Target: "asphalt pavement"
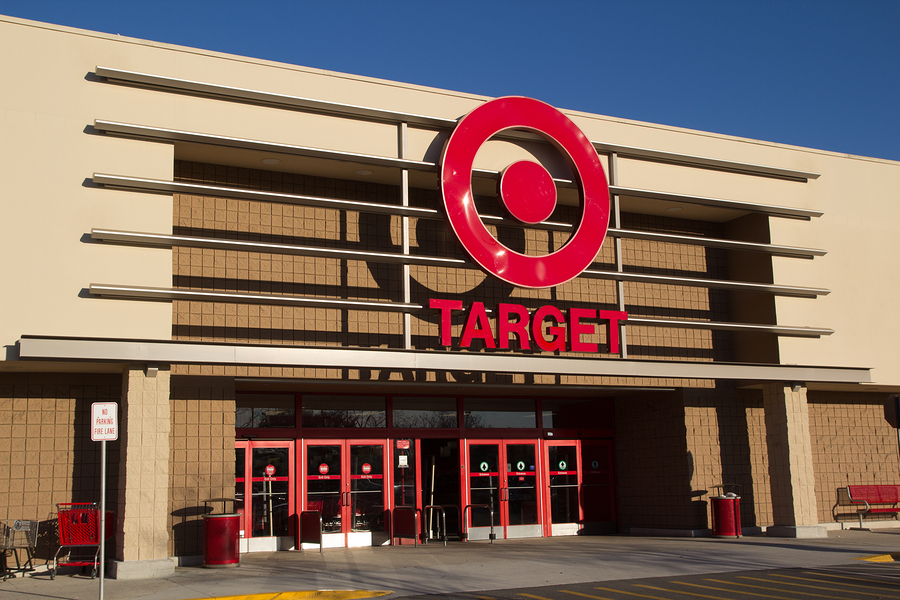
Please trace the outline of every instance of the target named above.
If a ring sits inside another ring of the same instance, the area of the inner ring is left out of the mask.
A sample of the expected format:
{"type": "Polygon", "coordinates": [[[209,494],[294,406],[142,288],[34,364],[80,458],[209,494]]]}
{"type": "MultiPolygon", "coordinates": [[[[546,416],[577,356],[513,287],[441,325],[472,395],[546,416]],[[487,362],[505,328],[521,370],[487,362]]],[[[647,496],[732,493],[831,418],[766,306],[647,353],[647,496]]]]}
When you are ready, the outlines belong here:
{"type": "MultiPolygon", "coordinates": [[[[870,531],[831,531],[826,539],[792,539],[751,536],[735,539],[617,536],[586,536],[473,542],[366,548],[244,554],[238,568],[218,569],[179,567],[171,577],[140,580],[105,580],[104,599],[181,600],[236,597],[285,600],[314,597],[333,600],[372,597],[388,591],[387,598],[439,595],[448,598],[516,598],[631,600],[641,598],[663,600],[696,600],[701,597],[739,600],[823,598],[854,600],[858,596],[832,591],[788,585],[807,582],[776,577],[774,583],[739,579],[753,572],[772,579],[772,572],[807,577],[806,571],[836,573],[884,580],[887,587],[858,594],[859,600],[900,599],[900,552],[900,529],[881,529],[870,531]],[[726,574],[740,586],[703,581],[716,574],[726,574]],[[775,588],[781,592],[752,588],[748,585],[775,588]],[[339,593],[321,593],[325,590],[343,590],[339,593]]],[[[99,581],[81,574],[79,569],[61,570],[54,581],[40,568],[36,572],[0,583],[0,599],[56,599],[83,600],[99,598],[99,581]]]]}

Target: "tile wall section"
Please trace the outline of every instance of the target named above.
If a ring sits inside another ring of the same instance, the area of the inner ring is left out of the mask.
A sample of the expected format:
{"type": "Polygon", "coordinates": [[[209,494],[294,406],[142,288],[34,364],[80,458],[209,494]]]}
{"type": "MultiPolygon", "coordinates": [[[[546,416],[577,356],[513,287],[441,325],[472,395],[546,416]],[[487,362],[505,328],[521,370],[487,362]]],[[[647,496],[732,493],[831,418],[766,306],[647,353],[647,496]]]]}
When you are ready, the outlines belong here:
{"type": "MultiPolygon", "coordinates": [[[[96,402],[120,402],[122,375],[116,374],[1,373],[0,378],[0,520],[13,519],[39,520],[40,524],[37,558],[52,558],[57,545],[56,505],[62,502],[100,502],[100,444],[90,440],[91,403],[96,402]]],[[[119,442],[107,442],[107,508],[116,512],[116,491],[118,483],[119,442]]],[[[109,543],[109,556],[113,555],[114,547],[109,543]]]]}
{"type": "MultiPolygon", "coordinates": [[[[743,527],[764,527],[772,523],[768,463],[762,397],[758,390],[738,390],[728,383],[718,382],[715,389],[684,391],[685,423],[688,451],[692,457],[693,469],[691,483],[692,495],[707,502],[713,497],[730,492],[740,495],[741,520],[743,527]]],[[[712,514],[709,506],[708,517],[712,526],[712,514]]]]}
{"type": "MultiPolygon", "coordinates": [[[[203,516],[206,506],[218,513],[224,510],[221,503],[205,505],[203,501],[213,498],[235,498],[235,456],[234,443],[235,394],[233,378],[172,376],[171,381],[171,420],[169,494],[169,556],[196,556],[202,554],[203,516]]],[[[226,510],[231,510],[230,502],[226,510]]]]}
{"type": "MultiPolygon", "coordinates": [[[[401,299],[401,266],[341,260],[198,249],[176,248],[173,252],[173,282],[175,287],[387,301],[401,299]]],[[[174,197],[174,233],[271,242],[400,253],[400,218],[282,204],[182,195],[174,197]]],[[[173,305],[173,339],[269,344],[402,348],[402,316],[398,313],[177,301],[173,305]]],[[[466,306],[483,301],[488,309],[502,302],[522,304],[532,310],[543,305],[612,309],[616,307],[615,285],[612,281],[579,279],[551,289],[527,290],[511,286],[473,269],[412,267],[412,301],[427,307],[431,298],[461,299],[466,306]]],[[[393,186],[178,161],[175,170],[177,180],[399,205],[400,188],[393,186]]],[[[627,311],[635,316],[728,320],[727,296],[701,288],[627,283],[627,311]]],[[[729,334],[710,331],[628,326],[629,357],[716,361],[728,360],[731,354],[729,334]]],[[[724,277],[724,254],[718,250],[686,245],[623,240],[623,253],[627,271],[718,278],[724,277]]],[[[391,380],[434,380],[434,373],[361,373],[352,369],[307,369],[207,366],[180,366],[172,373],[274,377],[377,378],[391,380]]],[[[411,246],[413,254],[465,258],[443,220],[411,219],[411,246]]],[[[481,374],[481,382],[519,383],[707,386],[683,379],[663,382],[628,378],[564,377],[481,374]]],[[[506,227],[491,231],[508,246],[527,254],[544,254],[563,245],[568,235],[554,232],[506,227]]],[[[722,235],[717,225],[662,217],[623,215],[623,227],[712,236],[722,235]]],[[[440,349],[438,311],[425,310],[412,316],[413,347],[420,349],[440,349]]],[[[415,206],[441,208],[438,192],[412,188],[409,201],[415,206]]],[[[606,243],[599,254],[594,268],[611,268],[614,263],[613,243],[606,243]]],[[[502,214],[494,198],[478,198],[479,207],[484,213],[502,214]]],[[[552,219],[573,221],[577,216],[574,208],[561,206],[552,219]]],[[[605,327],[598,327],[597,333],[582,339],[600,344],[602,357],[606,342],[605,327]]],[[[454,316],[451,330],[457,344],[464,324],[464,315],[454,316]]],[[[482,351],[480,340],[470,350],[482,351]]]]}
{"type": "Polygon", "coordinates": [[[706,529],[706,504],[703,499],[692,496],[693,457],[688,454],[685,424],[685,408],[679,391],[642,396],[618,397],[615,402],[615,446],[617,469],[618,518],[620,530],[641,529],[706,529]]]}
{"type": "MultiPolygon", "coordinates": [[[[888,397],[886,393],[866,393],[844,394],[810,391],[808,395],[809,416],[813,463],[815,471],[818,518],[821,523],[836,522],[831,510],[837,502],[837,489],[852,484],[900,484],[900,456],[897,431],[888,424],[884,417],[884,404],[888,397]]],[[[839,508],[835,510],[839,521],[857,521],[856,513],[849,507],[839,508]]]]}

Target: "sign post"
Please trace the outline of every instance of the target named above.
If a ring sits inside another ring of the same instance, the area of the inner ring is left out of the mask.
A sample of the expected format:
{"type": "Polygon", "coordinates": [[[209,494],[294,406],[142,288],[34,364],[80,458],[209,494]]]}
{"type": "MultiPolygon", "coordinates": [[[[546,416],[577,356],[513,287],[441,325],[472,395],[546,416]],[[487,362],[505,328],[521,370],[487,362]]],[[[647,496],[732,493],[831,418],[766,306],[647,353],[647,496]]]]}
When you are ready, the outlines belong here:
{"type": "Polygon", "coordinates": [[[106,515],[106,442],[118,440],[118,430],[117,403],[92,403],[91,424],[91,440],[101,442],[101,494],[98,538],[99,536],[99,599],[103,600],[104,596],[105,563],[106,515]]]}

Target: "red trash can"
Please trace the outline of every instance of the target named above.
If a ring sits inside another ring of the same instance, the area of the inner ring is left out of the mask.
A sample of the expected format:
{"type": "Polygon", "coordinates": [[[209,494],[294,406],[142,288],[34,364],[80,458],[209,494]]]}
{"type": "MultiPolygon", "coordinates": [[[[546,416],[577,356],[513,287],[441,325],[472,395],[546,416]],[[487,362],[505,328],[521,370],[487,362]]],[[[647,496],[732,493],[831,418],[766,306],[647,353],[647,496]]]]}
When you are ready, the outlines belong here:
{"type": "Polygon", "coordinates": [[[712,533],[714,537],[731,538],[741,538],[740,497],[733,494],[728,494],[720,496],[710,498],[712,505],[712,533]]]}
{"type": "Polygon", "coordinates": [[[240,514],[209,514],[203,515],[204,525],[203,565],[210,568],[237,567],[240,563],[239,542],[240,514]]]}

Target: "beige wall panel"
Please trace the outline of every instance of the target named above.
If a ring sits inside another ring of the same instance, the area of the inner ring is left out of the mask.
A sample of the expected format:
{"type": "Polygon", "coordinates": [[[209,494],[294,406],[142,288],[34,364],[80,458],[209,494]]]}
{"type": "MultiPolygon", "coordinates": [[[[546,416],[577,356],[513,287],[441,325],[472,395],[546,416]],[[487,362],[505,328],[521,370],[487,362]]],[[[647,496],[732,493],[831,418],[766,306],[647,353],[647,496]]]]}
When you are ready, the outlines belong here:
{"type": "MultiPolygon", "coordinates": [[[[619,164],[619,185],[625,187],[769,205],[818,210],[812,182],[807,184],[761,177],[627,159],[620,159],[619,164]]],[[[719,220],[727,220],[737,217],[737,212],[730,211],[719,220]]],[[[783,165],[773,157],[766,165],[782,167],[783,165]]],[[[691,210],[690,205],[684,204],[683,211],[691,210]]]]}
{"type": "Polygon", "coordinates": [[[780,144],[746,139],[712,133],[597,115],[567,111],[562,107],[557,107],[567,113],[592,141],[706,157],[714,157],[718,159],[807,171],[812,170],[816,160],[809,153],[829,154],[821,151],[801,149],[780,144]]]}
{"type": "MultiPolygon", "coordinates": [[[[123,102],[122,89],[86,80],[97,59],[107,54],[110,42],[83,35],[55,33],[42,28],[17,26],[0,22],[0,53],[7,57],[28,55],[28,61],[5,60],[0,67],[0,77],[6,82],[0,95],[3,143],[0,158],[0,178],[3,182],[4,217],[0,223],[0,238],[6,258],[0,265],[3,289],[0,293],[0,312],[8,317],[0,323],[0,344],[12,344],[23,334],[169,338],[172,309],[166,304],[101,301],[78,296],[91,283],[137,283],[154,286],[169,286],[171,279],[171,253],[165,250],[141,250],[84,243],[82,238],[93,226],[171,232],[171,201],[164,196],[127,194],[85,186],[83,182],[95,172],[109,171],[143,176],[171,178],[172,147],[96,136],[84,131],[108,107],[117,105],[122,116],[136,121],[155,119],[172,104],[166,100],[151,103],[123,102]]],[[[145,48],[121,45],[119,49],[147,52],[145,48]]]]}
{"type": "Polygon", "coordinates": [[[778,298],[776,304],[780,321],[796,325],[812,325],[835,329],[834,335],[815,340],[782,338],[780,345],[781,361],[785,363],[863,366],[873,368],[873,382],[885,385],[900,385],[900,369],[897,364],[896,341],[900,336],[900,321],[893,317],[895,299],[900,297],[900,280],[896,276],[900,251],[900,207],[896,201],[900,182],[900,163],[830,156],[820,158],[819,169],[823,174],[819,181],[816,200],[826,215],[809,223],[771,219],[772,242],[818,247],[828,250],[828,254],[811,262],[776,259],[773,266],[776,281],[832,289],[832,294],[813,301],[800,299],[778,298]]]}
{"type": "MultiPolygon", "coordinates": [[[[398,129],[393,125],[319,115],[191,97],[180,96],[176,103],[173,118],[165,122],[140,123],[146,125],[167,127],[213,135],[217,135],[371,155],[393,157],[399,156],[398,129]]],[[[147,91],[139,91],[146,97],[147,91]]]]}

